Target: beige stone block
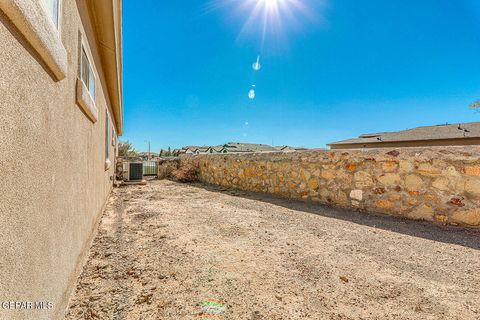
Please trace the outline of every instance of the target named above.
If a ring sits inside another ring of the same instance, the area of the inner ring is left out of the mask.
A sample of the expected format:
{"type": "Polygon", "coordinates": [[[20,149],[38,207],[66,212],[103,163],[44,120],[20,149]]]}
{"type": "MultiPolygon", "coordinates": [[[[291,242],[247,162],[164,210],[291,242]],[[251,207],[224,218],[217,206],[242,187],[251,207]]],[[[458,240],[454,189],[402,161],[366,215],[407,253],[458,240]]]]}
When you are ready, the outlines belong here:
{"type": "Polygon", "coordinates": [[[397,185],[400,183],[401,179],[399,175],[394,173],[387,173],[383,175],[379,177],[378,176],[378,181],[382,184],[388,186],[397,185]]]}
{"type": "Polygon", "coordinates": [[[426,163],[423,163],[418,166],[417,172],[422,175],[429,176],[437,176],[442,174],[442,172],[439,168],[435,167],[430,164],[426,163]]]}
{"type": "Polygon", "coordinates": [[[434,212],[433,208],[426,205],[421,205],[407,215],[409,218],[421,220],[432,221],[434,220],[434,212]]]}
{"type": "Polygon", "coordinates": [[[310,172],[306,170],[302,170],[301,174],[302,178],[304,181],[308,181],[311,177],[311,173],[310,172]]]}
{"type": "Polygon", "coordinates": [[[457,211],[452,214],[450,219],[452,222],[473,226],[480,226],[480,208],[473,208],[475,209],[467,210],[457,211]]]}
{"type": "Polygon", "coordinates": [[[332,172],[328,170],[322,170],[321,176],[323,176],[321,177],[327,180],[333,180],[335,178],[335,174],[332,172]]]}
{"type": "Polygon", "coordinates": [[[411,161],[405,160],[400,160],[399,164],[399,168],[400,172],[405,173],[412,172],[414,169],[414,165],[411,161]]]}
{"type": "Polygon", "coordinates": [[[417,175],[413,174],[410,174],[406,176],[405,181],[405,186],[408,191],[414,191],[423,189],[425,187],[425,183],[421,177],[417,175]]]}
{"type": "Polygon", "coordinates": [[[327,188],[322,188],[319,193],[321,198],[326,200],[327,199],[331,197],[331,194],[327,188]]]}
{"type": "Polygon", "coordinates": [[[480,195],[480,179],[477,179],[471,178],[465,181],[465,192],[469,193],[473,195],[478,196],[480,195]]]}
{"type": "Polygon", "coordinates": [[[337,204],[344,205],[348,205],[350,203],[347,196],[344,192],[340,191],[336,193],[335,197],[335,201],[337,204]]]}
{"type": "Polygon", "coordinates": [[[342,171],[343,172],[339,172],[336,176],[336,180],[337,184],[339,184],[343,187],[348,187],[352,186],[353,182],[353,176],[342,171]]]}
{"type": "Polygon", "coordinates": [[[432,184],[432,187],[436,188],[436,189],[444,191],[448,191],[450,188],[450,183],[448,179],[441,177],[436,179],[435,179],[432,184]]]}
{"type": "Polygon", "coordinates": [[[359,171],[354,174],[354,178],[355,186],[358,188],[362,188],[369,187],[373,186],[373,180],[370,174],[364,171],[359,171]]]}

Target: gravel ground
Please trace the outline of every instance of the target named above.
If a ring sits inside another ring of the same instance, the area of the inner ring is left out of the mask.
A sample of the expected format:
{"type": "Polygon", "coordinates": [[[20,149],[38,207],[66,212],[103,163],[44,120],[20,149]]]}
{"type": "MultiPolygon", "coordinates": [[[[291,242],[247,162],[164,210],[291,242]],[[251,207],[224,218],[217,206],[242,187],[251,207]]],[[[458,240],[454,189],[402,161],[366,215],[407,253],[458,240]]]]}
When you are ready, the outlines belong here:
{"type": "Polygon", "coordinates": [[[480,232],[339,210],[317,205],[198,185],[184,185],[164,180],[149,182],[147,186],[132,186],[115,189],[109,201],[84,268],[71,299],[66,319],[314,319],[480,319],[480,232]]]}

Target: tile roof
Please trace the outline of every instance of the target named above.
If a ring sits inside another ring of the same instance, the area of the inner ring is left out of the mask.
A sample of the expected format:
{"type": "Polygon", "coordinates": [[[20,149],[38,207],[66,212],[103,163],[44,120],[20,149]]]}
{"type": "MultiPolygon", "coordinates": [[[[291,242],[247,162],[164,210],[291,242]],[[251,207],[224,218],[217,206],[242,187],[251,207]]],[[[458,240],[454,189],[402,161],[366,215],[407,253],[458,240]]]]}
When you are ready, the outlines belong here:
{"type": "Polygon", "coordinates": [[[413,141],[438,140],[449,139],[480,138],[480,122],[470,122],[472,123],[454,124],[447,124],[432,126],[426,126],[395,132],[388,132],[365,134],[360,135],[359,138],[349,139],[328,144],[331,145],[352,144],[373,143],[390,142],[413,141]]]}
{"type": "Polygon", "coordinates": [[[236,142],[230,142],[222,146],[230,152],[256,152],[275,151],[279,151],[270,145],[262,144],[242,143],[236,142]]]}

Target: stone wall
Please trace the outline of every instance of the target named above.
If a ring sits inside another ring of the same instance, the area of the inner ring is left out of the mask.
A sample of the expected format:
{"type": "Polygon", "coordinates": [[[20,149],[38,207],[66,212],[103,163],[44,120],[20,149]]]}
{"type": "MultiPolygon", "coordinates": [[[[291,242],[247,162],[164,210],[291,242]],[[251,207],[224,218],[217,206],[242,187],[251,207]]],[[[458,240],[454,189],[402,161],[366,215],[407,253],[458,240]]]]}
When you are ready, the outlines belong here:
{"type": "Polygon", "coordinates": [[[316,151],[289,153],[279,153],[183,156],[180,160],[180,165],[195,163],[199,165],[199,176],[201,182],[249,191],[268,193],[290,198],[311,200],[321,203],[417,219],[472,226],[480,226],[480,147],[460,147],[458,148],[398,149],[316,151]]]}
{"type": "Polygon", "coordinates": [[[158,171],[157,178],[160,179],[166,179],[171,178],[171,175],[174,170],[178,169],[179,165],[179,162],[177,158],[173,159],[169,159],[159,160],[158,163],[158,171]]]}

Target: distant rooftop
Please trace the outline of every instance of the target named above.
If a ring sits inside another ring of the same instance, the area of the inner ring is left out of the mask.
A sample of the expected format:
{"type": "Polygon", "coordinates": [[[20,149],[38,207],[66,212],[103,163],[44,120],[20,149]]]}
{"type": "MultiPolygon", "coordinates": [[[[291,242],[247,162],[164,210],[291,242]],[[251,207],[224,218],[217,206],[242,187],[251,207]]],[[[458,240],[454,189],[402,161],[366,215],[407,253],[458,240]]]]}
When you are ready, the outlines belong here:
{"type": "Polygon", "coordinates": [[[480,122],[470,122],[472,123],[454,124],[446,124],[431,126],[424,126],[397,132],[388,132],[365,134],[360,135],[359,138],[354,138],[336,142],[329,144],[331,146],[354,144],[367,144],[387,142],[425,141],[436,140],[466,139],[471,138],[480,138],[480,122]]]}
{"type": "Polygon", "coordinates": [[[260,144],[237,142],[229,142],[222,145],[208,147],[206,146],[186,146],[181,149],[185,151],[189,150],[194,153],[228,153],[259,152],[274,152],[287,151],[306,150],[305,148],[299,147],[283,146],[275,147],[270,145],[264,144],[260,144]]]}

